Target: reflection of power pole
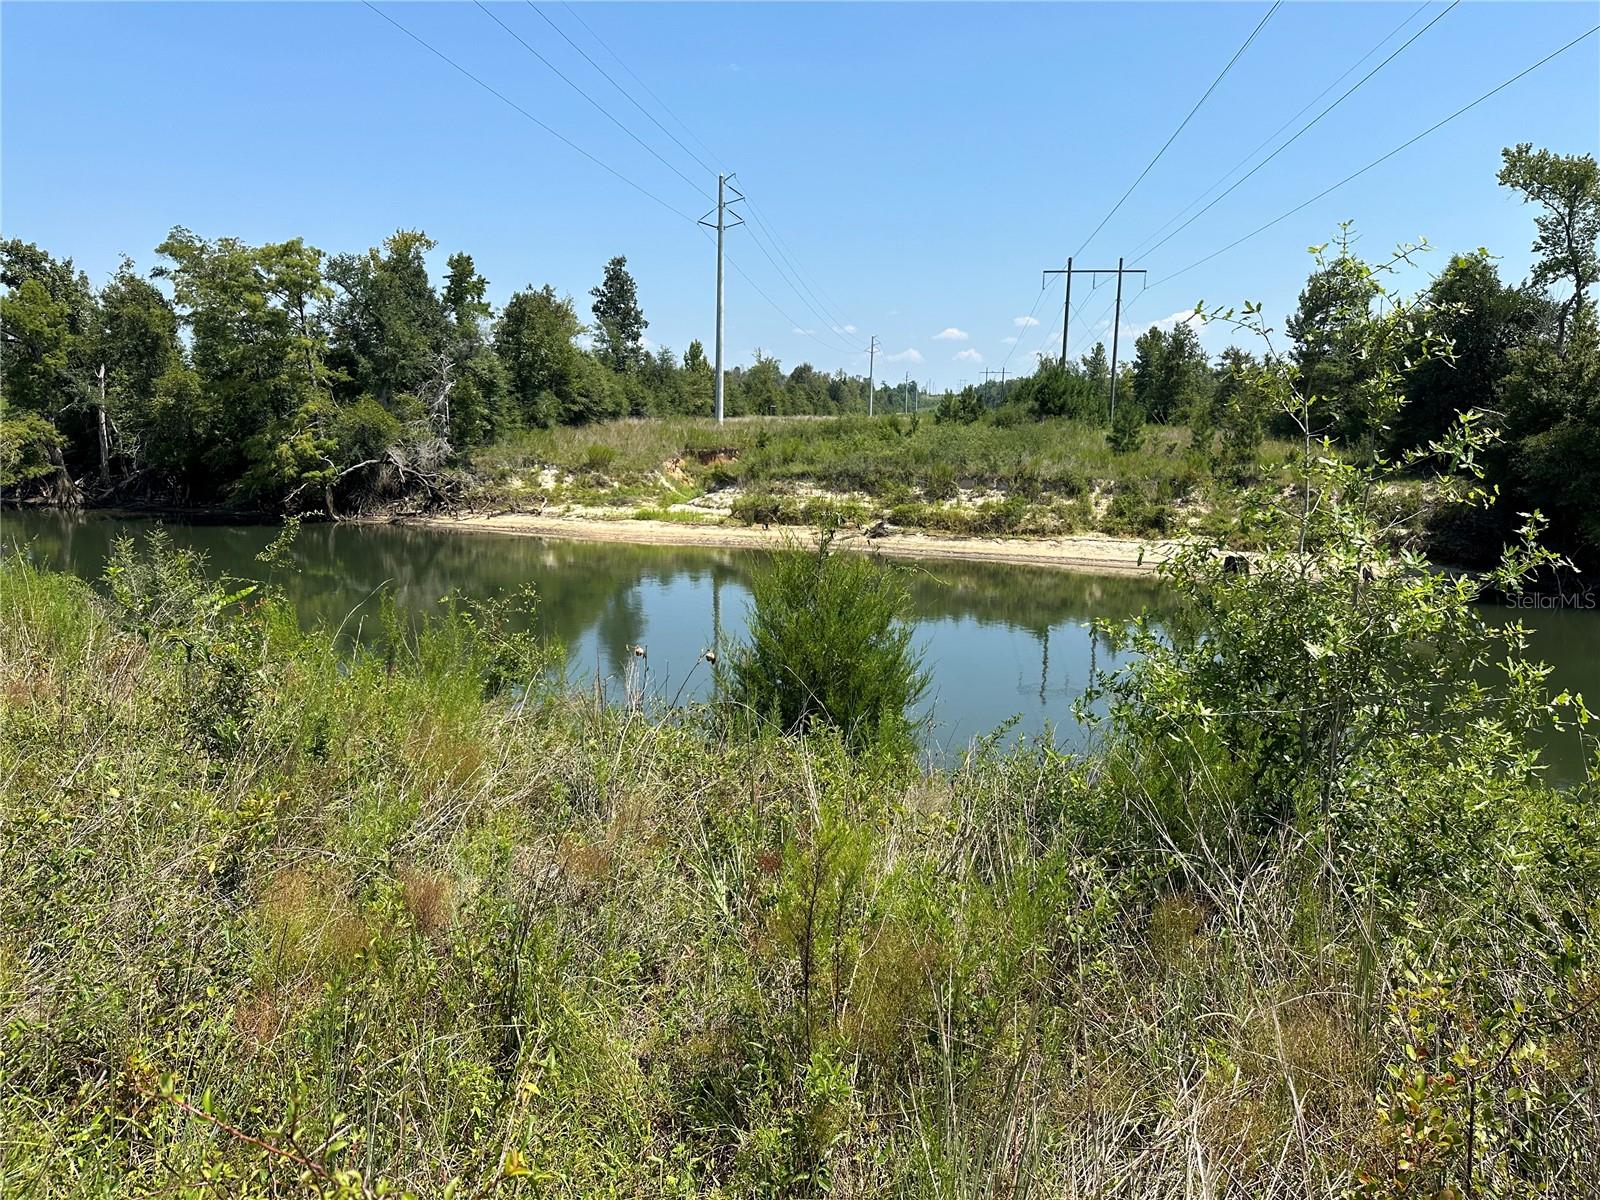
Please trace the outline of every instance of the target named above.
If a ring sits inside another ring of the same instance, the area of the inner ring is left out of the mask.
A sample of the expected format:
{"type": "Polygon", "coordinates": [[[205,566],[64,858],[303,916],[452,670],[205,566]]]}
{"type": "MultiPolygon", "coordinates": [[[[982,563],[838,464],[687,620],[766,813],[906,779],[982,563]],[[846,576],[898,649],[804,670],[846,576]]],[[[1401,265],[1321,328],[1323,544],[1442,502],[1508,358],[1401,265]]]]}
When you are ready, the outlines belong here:
{"type": "Polygon", "coordinates": [[[1042,660],[1039,697],[1042,706],[1046,701],[1046,685],[1048,673],[1049,657],[1049,644],[1050,628],[1047,624],[1042,635],[1042,660]]]}
{"type": "Polygon", "coordinates": [[[734,190],[734,200],[742,200],[744,196],[735,189],[730,189],[731,176],[718,175],[718,202],[715,210],[716,218],[714,225],[709,222],[710,212],[698,222],[716,230],[716,321],[714,399],[714,415],[718,425],[724,421],[724,242],[725,231],[744,223],[736,214],[733,222],[729,224],[726,219],[727,200],[725,194],[726,190],[734,190]]]}

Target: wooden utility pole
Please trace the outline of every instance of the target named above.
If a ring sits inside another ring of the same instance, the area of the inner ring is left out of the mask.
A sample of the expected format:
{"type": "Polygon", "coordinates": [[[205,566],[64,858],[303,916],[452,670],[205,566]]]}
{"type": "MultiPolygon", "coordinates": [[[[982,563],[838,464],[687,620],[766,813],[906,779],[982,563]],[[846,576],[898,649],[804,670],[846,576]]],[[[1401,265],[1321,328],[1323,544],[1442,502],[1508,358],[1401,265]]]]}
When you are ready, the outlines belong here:
{"type": "Polygon", "coordinates": [[[1066,367],[1070,316],[1070,299],[1072,276],[1079,273],[1091,275],[1116,274],[1117,284],[1111,365],[1110,404],[1110,416],[1114,420],[1116,399],[1118,357],[1123,276],[1127,274],[1148,274],[1144,269],[1125,268],[1123,258],[1119,258],[1117,269],[1106,268],[1086,269],[1073,267],[1073,259],[1069,257],[1065,269],[1048,269],[1041,272],[1044,277],[1054,274],[1064,274],[1066,283],[1060,365],[1066,367]]]}

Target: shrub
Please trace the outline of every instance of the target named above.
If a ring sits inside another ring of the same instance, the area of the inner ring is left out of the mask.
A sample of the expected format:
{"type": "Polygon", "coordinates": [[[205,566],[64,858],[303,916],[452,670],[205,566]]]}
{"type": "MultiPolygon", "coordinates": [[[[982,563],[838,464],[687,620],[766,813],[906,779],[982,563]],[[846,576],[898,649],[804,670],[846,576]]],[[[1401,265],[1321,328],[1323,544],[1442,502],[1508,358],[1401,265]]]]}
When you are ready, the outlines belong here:
{"type": "Polygon", "coordinates": [[[582,461],[583,468],[591,473],[604,474],[617,459],[618,451],[616,447],[600,443],[591,443],[585,448],[582,461]]]}
{"type": "Polygon", "coordinates": [[[955,497],[959,491],[955,470],[948,462],[940,461],[930,465],[922,480],[922,492],[926,499],[933,501],[947,500],[955,497]]]}
{"type": "Polygon", "coordinates": [[[1144,441],[1144,415],[1133,401],[1126,401],[1116,410],[1107,439],[1107,446],[1116,454],[1130,454],[1140,449],[1144,441]]]}
{"type": "Polygon", "coordinates": [[[781,520],[783,514],[780,499],[768,492],[751,492],[738,497],[730,507],[730,513],[734,518],[752,526],[758,524],[768,526],[781,520]]]}
{"type": "Polygon", "coordinates": [[[830,534],[825,533],[815,553],[788,552],[778,554],[754,580],[749,641],[730,654],[725,676],[727,701],[735,711],[791,734],[820,724],[838,728],[850,749],[859,752],[876,746],[899,751],[909,747],[915,725],[907,713],[923,696],[928,682],[906,615],[910,597],[897,569],[881,567],[865,557],[833,553],[830,534]]]}

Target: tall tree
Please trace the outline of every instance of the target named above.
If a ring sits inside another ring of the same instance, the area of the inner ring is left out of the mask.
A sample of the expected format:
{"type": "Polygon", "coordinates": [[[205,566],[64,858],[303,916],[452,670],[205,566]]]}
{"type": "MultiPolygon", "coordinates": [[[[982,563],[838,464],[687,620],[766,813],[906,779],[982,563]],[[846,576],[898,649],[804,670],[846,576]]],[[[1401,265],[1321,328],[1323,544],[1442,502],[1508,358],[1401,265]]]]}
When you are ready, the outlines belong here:
{"type": "Polygon", "coordinates": [[[92,444],[97,393],[93,355],[97,319],[94,295],[86,276],[69,259],[57,260],[33,244],[14,239],[0,243],[0,281],[7,289],[0,301],[0,335],[5,353],[0,354],[0,377],[7,409],[30,410],[62,436],[54,446],[68,448],[92,444]]]}
{"type": "Polygon", "coordinates": [[[1187,321],[1164,333],[1158,326],[1152,326],[1136,340],[1136,353],[1133,371],[1135,396],[1148,419],[1158,422],[1168,422],[1186,417],[1210,382],[1205,357],[1195,333],[1187,321]]]}
{"type": "Polygon", "coordinates": [[[1420,345],[1410,356],[1416,364],[1403,381],[1406,402],[1391,421],[1390,446],[1397,451],[1423,447],[1443,436],[1461,413],[1474,409],[1494,410],[1515,348],[1533,338],[1553,307],[1532,291],[1507,287],[1502,283],[1493,259],[1481,249],[1478,253],[1454,256],[1428,287],[1423,308],[1427,315],[1426,336],[1449,342],[1436,353],[1422,353],[1420,345]]]}
{"type": "Polygon", "coordinates": [[[459,448],[486,442],[513,422],[511,413],[505,408],[506,376],[502,363],[489,344],[484,328],[493,310],[486,300],[488,281],[478,273],[471,255],[461,252],[452,254],[447,261],[448,272],[442,300],[449,323],[446,354],[445,423],[451,442],[459,448]]]}
{"type": "Polygon", "coordinates": [[[329,364],[348,381],[340,390],[350,398],[366,394],[391,410],[401,407],[400,396],[415,396],[438,375],[449,328],[446,305],[432,288],[424,256],[437,244],[420,231],[401,230],[363,254],[341,254],[330,259],[326,276],[340,292],[331,309],[329,364]]]}
{"type": "Polygon", "coordinates": [[[129,471],[144,466],[146,447],[157,433],[152,419],[159,383],[169,372],[182,366],[177,316],[170,301],[159,289],[135,271],[132,261],[124,258],[117,272],[99,294],[99,323],[93,356],[104,375],[106,456],[117,453],[129,471]]]}
{"type": "Polygon", "coordinates": [[[1560,155],[1547,150],[1534,151],[1530,142],[1502,150],[1503,166],[1498,176],[1499,182],[1521,193],[1525,201],[1541,205],[1545,212],[1534,219],[1538,233],[1532,249],[1537,256],[1530,281],[1543,288],[1559,282],[1570,286],[1571,294],[1560,301],[1555,342],[1557,354],[1565,352],[1569,329],[1581,312],[1590,305],[1589,289],[1600,277],[1600,261],[1597,257],[1597,244],[1600,240],[1600,170],[1593,155],[1560,155]]]}
{"type": "Polygon", "coordinates": [[[199,440],[199,463],[237,499],[280,501],[316,486],[331,510],[333,485],[343,471],[330,423],[335,410],[326,363],[326,335],[318,313],[331,293],[321,274],[322,252],[298,240],[253,247],[229,237],[210,242],[179,226],[156,250],[169,261],[154,272],[172,282],[179,318],[189,330],[195,380],[194,411],[186,415],[187,430],[199,440]]]}
{"type": "Polygon", "coordinates": [[[1377,365],[1369,355],[1362,334],[1381,289],[1371,267],[1353,253],[1354,236],[1349,226],[1343,226],[1337,244],[1337,252],[1329,258],[1326,245],[1315,248],[1316,265],[1300,294],[1296,312],[1287,321],[1286,330],[1293,343],[1292,359],[1299,374],[1299,389],[1310,398],[1309,409],[1314,434],[1357,439],[1373,433],[1371,417],[1361,400],[1363,387],[1372,377],[1377,365]]]}
{"type": "Polygon", "coordinates": [[[594,301],[592,311],[596,321],[594,333],[596,353],[613,371],[624,372],[637,369],[644,357],[643,334],[648,325],[638,304],[636,283],[627,269],[625,256],[615,256],[606,266],[602,283],[590,291],[594,301]]]}
{"type": "Polygon", "coordinates": [[[520,419],[527,424],[546,426],[565,420],[571,405],[582,355],[572,341],[583,329],[574,312],[571,299],[559,296],[548,284],[541,289],[527,288],[513,295],[503,309],[494,334],[494,349],[506,372],[511,397],[520,419]]]}

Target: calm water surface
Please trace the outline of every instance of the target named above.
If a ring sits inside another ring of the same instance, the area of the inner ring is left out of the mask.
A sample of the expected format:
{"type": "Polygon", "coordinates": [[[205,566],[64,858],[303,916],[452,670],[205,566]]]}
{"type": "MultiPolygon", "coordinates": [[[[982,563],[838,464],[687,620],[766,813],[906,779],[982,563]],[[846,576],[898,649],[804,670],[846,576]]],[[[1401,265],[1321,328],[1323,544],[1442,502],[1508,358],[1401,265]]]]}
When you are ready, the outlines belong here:
{"type": "MultiPolygon", "coordinates": [[[[668,700],[704,697],[710,674],[699,656],[719,634],[722,646],[744,635],[751,577],[762,552],[578,542],[385,526],[317,525],[304,527],[293,549],[293,570],[267,570],[254,556],[278,534],[277,527],[164,523],[175,544],[203,551],[213,572],[272,582],[290,597],[304,620],[358,632],[370,626],[385,588],[404,610],[420,614],[452,590],[475,596],[503,595],[531,583],[539,595],[537,626],[566,646],[569,672],[576,683],[602,679],[611,695],[621,696],[638,644],[647,648],[647,690],[668,700]]],[[[918,640],[931,670],[929,750],[944,756],[1015,718],[1012,736],[1052,733],[1062,746],[1080,746],[1087,735],[1073,721],[1072,706],[1094,670],[1117,662],[1091,628],[1095,619],[1126,620],[1148,610],[1158,618],[1172,607],[1170,593],[1158,581],[1005,565],[931,561],[911,564],[911,590],[918,640]]],[[[114,537],[153,529],[150,521],[57,513],[0,515],[6,544],[25,544],[43,564],[97,578],[114,537]]],[[[1493,610],[1496,617],[1518,615],[1534,630],[1534,650],[1555,667],[1551,682],[1600,702],[1600,612],[1493,610]]],[[[1584,756],[1574,737],[1545,741],[1555,773],[1566,780],[1578,776],[1584,756]]]]}

